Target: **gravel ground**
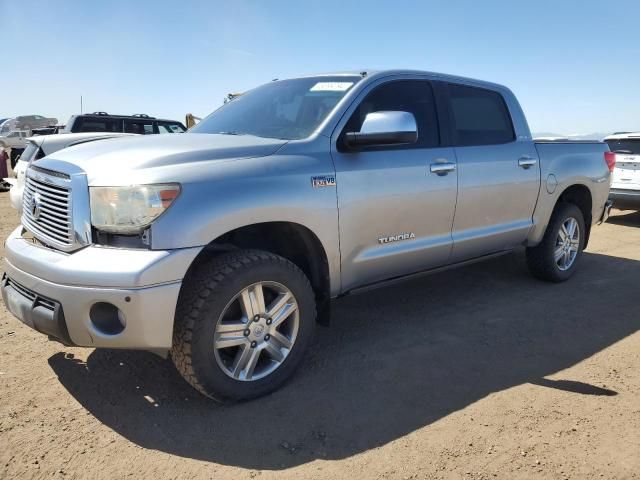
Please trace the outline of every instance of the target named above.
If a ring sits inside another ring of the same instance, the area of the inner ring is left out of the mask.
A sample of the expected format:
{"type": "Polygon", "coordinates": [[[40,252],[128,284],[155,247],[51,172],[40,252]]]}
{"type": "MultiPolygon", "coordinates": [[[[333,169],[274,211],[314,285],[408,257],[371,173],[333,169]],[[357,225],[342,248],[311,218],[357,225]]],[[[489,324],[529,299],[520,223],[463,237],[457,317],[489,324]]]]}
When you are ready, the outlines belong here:
{"type": "MultiPolygon", "coordinates": [[[[19,323],[0,306],[0,478],[214,478],[218,479],[325,478],[401,479],[640,478],[640,320],[637,307],[640,290],[640,213],[617,212],[608,224],[595,229],[578,274],[569,282],[558,285],[544,284],[528,276],[521,251],[484,263],[345,299],[335,305],[332,327],[319,327],[314,347],[292,382],[269,397],[238,405],[219,406],[198,395],[177,375],[170,362],[148,353],[68,348],[52,342],[19,323]]],[[[0,194],[0,233],[4,238],[19,221],[9,206],[7,194],[0,194]]]]}

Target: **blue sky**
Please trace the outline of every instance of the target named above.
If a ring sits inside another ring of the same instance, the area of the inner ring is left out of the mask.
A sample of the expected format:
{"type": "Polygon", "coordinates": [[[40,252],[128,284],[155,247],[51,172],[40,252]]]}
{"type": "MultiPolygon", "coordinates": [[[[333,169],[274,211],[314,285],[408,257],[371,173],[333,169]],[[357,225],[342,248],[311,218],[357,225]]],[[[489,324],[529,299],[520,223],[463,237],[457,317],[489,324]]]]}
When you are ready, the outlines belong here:
{"type": "Polygon", "coordinates": [[[100,1],[58,0],[54,1],[0,0],[0,38],[3,48],[0,88],[0,117],[34,113],[66,119],[79,111],[79,96],[83,94],[85,111],[99,110],[116,113],[142,113],[181,120],[188,111],[203,117],[218,106],[227,92],[242,91],[269,80],[316,72],[359,69],[413,68],[457,74],[507,84],[520,99],[533,131],[568,134],[640,129],[640,1],[465,1],[389,1],[359,2],[346,0],[298,1],[204,1],[118,0],[100,1]]]}

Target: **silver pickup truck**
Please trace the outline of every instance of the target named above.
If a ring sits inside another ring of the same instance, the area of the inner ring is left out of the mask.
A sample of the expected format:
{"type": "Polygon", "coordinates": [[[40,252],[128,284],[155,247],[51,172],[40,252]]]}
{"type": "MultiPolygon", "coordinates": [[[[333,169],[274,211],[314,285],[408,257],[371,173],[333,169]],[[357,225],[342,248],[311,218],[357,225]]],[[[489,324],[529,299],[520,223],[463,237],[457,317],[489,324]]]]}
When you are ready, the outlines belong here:
{"type": "Polygon", "coordinates": [[[186,134],[117,139],[68,148],[38,160],[27,169],[22,224],[7,239],[2,293],[6,306],[21,322],[68,345],[148,350],[169,355],[184,378],[203,394],[221,401],[253,398],[276,389],[293,373],[308,346],[317,322],[328,322],[330,302],[337,297],[428,272],[490,257],[524,245],[531,272],[540,279],[556,282],[567,280],[576,270],[593,224],[607,219],[610,179],[615,160],[605,143],[533,142],[525,117],[513,93],[501,85],[420,71],[384,71],[320,75],[270,82],[236,98],[211,114],[186,134]]]}

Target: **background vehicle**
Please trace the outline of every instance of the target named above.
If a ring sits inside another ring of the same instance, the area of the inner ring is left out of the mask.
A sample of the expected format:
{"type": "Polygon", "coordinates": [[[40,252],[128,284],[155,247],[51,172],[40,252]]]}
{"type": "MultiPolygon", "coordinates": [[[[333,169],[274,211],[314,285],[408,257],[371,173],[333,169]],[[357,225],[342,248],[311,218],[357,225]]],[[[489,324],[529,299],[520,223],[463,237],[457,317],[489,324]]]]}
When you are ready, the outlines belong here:
{"type": "Polygon", "coordinates": [[[37,128],[33,128],[31,131],[32,135],[48,135],[61,133],[64,130],[65,126],[63,125],[56,125],[54,126],[45,127],[37,128]]]}
{"type": "Polygon", "coordinates": [[[52,126],[56,125],[59,121],[55,118],[51,118],[38,115],[23,115],[8,119],[3,123],[0,129],[0,135],[4,135],[14,130],[32,131],[30,129],[52,126]]]}
{"type": "Polygon", "coordinates": [[[616,208],[623,209],[640,210],[640,132],[633,133],[625,133],[610,135],[603,140],[608,144],[610,149],[616,155],[616,165],[613,174],[613,179],[610,192],[610,198],[616,208]]]}
{"type": "Polygon", "coordinates": [[[44,127],[53,126],[57,124],[58,122],[57,118],[46,117],[39,115],[25,115],[23,116],[19,116],[14,118],[15,124],[15,128],[29,131],[34,128],[40,128],[44,127]]]}
{"type": "Polygon", "coordinates": [[[144,114],[138,114],[130,116],[120,115],[110,115],[105,112],[95,112],[91,114],[74,115],[70,118],[64,130],[65,133],[89,132],[120,132],[145,135],[147,134],[170,133],[183,133],[187,128],[181,123],[177,121],[161,119],[157,119],[144,114]]]}
{"type": "Polygon", "coordinates": [[[91,347],[147,349],[162,354],[168,351],[182,376],[199,391],[218,400],[252,398],[274,390],[293,373],[311,340],[316,320],[327,322],[330,299],[413,276],[498,255],[525,245],[529,269],[540,280],[564,282],[576,271],[593,224],[604,221],[609,212],[608,193],[615,158],[603,142],[534,142],[520,105],[511,91],[501,85],[414,70],[324,75],[269,82],[227,103],[183,135],[165,135],[100,142],[55,152],[27,169],[22,224],[6,240],[2,295],[9,310],[26,324],[65,343],[91,347]]]}
{"type": "Polygon", "coordinates": [[[11,130],[5,135],[0,137],[0,149],[9,151],[11,167],[15,168],[16,163],[26,144],[26,140],[31,134],[31,132],[27,130],[11,130]]]}
{"type": "Polygon", "coordinates": [[[22,200],[25,181],[26,168],[32,163],[56,151],[73,146],[104,139],[128,136],[133,134],[117,133],[77,133],[75,134],[61,134],[45,135],[27,138],[25,148],[18,160],[15,168],[16,180],[15,184],[10,188],[10,200],[13,207],[22,212],[22,200]]]}

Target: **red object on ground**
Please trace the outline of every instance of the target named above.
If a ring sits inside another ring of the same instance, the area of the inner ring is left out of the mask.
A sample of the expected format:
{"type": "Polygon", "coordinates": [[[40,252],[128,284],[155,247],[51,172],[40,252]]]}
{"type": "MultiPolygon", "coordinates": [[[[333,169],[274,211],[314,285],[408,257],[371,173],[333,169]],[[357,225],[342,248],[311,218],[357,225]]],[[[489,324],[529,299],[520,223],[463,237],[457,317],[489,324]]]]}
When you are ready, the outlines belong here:
{"type": "Polygon", "coordinates": [[[8,177],[8,169],[7,164],[8,156],[4,150],[0,150],[0,179],[8,177]]]}

